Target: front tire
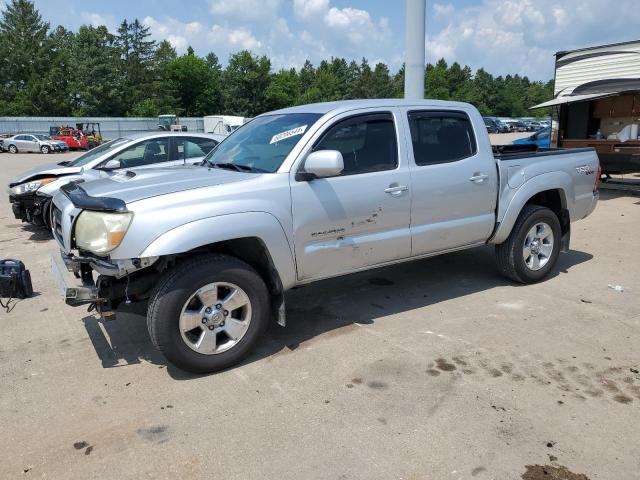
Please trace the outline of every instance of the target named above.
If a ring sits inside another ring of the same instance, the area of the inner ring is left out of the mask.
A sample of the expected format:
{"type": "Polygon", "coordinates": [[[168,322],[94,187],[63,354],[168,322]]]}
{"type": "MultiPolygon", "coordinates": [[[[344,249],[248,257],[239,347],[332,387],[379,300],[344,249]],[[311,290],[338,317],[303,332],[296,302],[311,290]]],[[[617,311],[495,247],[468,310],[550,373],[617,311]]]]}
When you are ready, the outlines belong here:
{"type": "Polygon", "coordinates": [[[496,245],[496,255],[499,271],[505,276],[517,282],[528,284],[538,282],[546,278],[556,264],[559,255],[561,243],[561,227],[557,216],[551,209],[538,205],[525,205],[517,220],[508,238],[502,244],[496,245]]]}
{"type": "Polygon", "coordinates": [[[147,322],[150,336],[153,343],[165,356],[171,362],[181,369],[196,373],[207,373],[222,370],[240,362],[253,348],[267,327],[269,318],[269,294],[265,283],[254,269],[240,260],[226,255],[209,254],[197,256],[179,264],[164,275],[154,290],[148,307],[147,322]]]}
{"type": "Polygon", "coordinates": [[[10,145],[8,148],[9,153],[14,154],[18,153],[18,150],[16,146],[14,145],[10,145]]]}
{"type": "Polygon", "coordinates": [[[40,150],[42,154],[46,154],[50,153],[50,148],[48,146],[44,145],[40,148],[40,150]]]}

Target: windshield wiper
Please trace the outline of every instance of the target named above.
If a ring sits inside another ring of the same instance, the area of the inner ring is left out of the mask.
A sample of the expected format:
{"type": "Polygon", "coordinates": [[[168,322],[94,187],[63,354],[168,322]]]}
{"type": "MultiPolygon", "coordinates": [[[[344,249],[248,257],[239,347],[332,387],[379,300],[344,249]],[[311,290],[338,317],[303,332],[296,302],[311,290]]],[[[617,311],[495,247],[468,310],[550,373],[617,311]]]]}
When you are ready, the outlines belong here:
{"type": "Polygon", "coordinates": [[[262,172],[266,172],[264,170],[246,165],[232,163],[230,162],[212,162],[206,161],[209,165],[215,168],[222,168],[231,169],[235,170],[239,172],[249,172],[253,173],[262,172]]]}

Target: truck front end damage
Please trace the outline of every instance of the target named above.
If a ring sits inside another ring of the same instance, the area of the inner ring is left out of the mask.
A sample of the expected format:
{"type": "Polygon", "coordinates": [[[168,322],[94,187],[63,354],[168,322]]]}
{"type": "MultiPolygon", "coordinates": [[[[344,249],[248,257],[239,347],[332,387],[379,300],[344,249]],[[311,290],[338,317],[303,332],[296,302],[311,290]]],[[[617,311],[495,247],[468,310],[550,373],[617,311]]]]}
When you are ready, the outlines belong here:
{"type": "Polygon", "coordinates": [[[139,258],[113,261],[81,253],[77,255],[60,251],[60,254],[52,253],[51,258],[51,270],[66,304],[73,306],[89,305],[90,309],[94,309],[104,316],[112,316],[119,305],[123,302],[127,303],[145,301],[149,296],[154,284],[153,280],[157,278],[162,269],[157,261],[159,257],[139,258]]]}
{"type": "Polygon", "coordinates": [[[112,229],[106,233],[108,240],[104,240],[100,235],[90,241],[80,239],[77,230],[84,214],[85,229],[98,233],[100,228],[95,217],[101,215],[129,214],[124,203],[108,197],[90,197],[79,185],[71,183],[61,188],[61,193],[55,197],[52,205],[50,219],[53,235],[61,251],[52,255],[51,269],[66,303],[71,306],[90,305],[90,309],[95,309],[104,316],[113,315],[113,311],[123,302],[143,301],[147,299],[153,286],[153,279],[159,275],[167,261],[158,262],[159,257],[112,259],[109,254],[110,249],[116,248],[109,243],[116,237],[118,245],[127,229],[120,231],[113,227],[113,220],[109,217],[112,229]],[[104,242],[107,246],[106,253],[92,253],[87,248],[99,250],[104,242]]]}

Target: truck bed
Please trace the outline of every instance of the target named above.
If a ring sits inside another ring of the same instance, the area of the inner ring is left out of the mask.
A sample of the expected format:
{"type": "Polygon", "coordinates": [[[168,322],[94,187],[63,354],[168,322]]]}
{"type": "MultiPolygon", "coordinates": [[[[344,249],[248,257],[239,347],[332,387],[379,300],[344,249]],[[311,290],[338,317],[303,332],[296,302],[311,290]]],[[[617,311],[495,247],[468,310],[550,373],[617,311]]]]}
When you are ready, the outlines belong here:
{"type": "Polygon", "coordinates": [[[568,153],[593,151],[594,149],[589,147],[581,148],[574,148],[570,149],[566,148],[540,148],[534,144],[529,145],[493,145],[492,148],[494,157],[498,160],[512,160],[528,158],[536,158],[541,156],[558,155],[562,155],[568,153]]]}

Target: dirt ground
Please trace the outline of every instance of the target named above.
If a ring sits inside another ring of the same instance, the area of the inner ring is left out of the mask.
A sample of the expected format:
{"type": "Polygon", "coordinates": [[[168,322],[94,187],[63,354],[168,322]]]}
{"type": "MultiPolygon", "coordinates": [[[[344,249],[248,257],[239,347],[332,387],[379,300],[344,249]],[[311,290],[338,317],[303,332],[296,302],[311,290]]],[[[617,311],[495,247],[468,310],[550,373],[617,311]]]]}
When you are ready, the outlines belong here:
{"type": "MultiPolygon", "coordinates": [[[[272,327],[256,352],[240,366],[215,375],[190,376],[166,363],[150,344],[143,315],[132,311],[104,324],[82,309],[64,305],[50,276],[48,254],[56,248],[45,231],[21,225],[11,213],[5,192],[0,200],[0,258],[21,258],[31,271],[36,294],[0,318],[0,478],[86,479],[90,478],[221,479],[528,479],[629,480],[638,479],[640,434],[640,274],[640,197],[604,191],[594,215],[573,225],[571,252],[562,255],[551,279],[529,287],[512,284],[497,274],[491,248],[481,248],[326,281],[290,292],[287,297],[288,327],[272,327]],[[624,286],[622,294],[609,288],[608,284],[624,286]]],[[[74,155],[0,155],[0,184],[40,163],[74,155]]]]}

